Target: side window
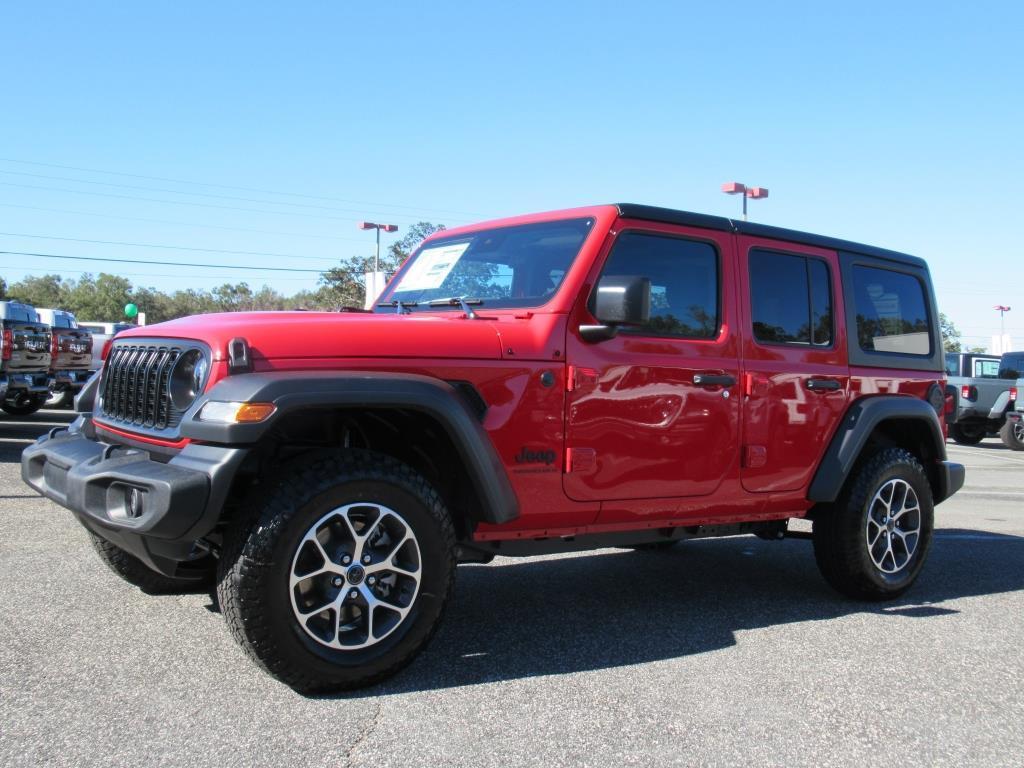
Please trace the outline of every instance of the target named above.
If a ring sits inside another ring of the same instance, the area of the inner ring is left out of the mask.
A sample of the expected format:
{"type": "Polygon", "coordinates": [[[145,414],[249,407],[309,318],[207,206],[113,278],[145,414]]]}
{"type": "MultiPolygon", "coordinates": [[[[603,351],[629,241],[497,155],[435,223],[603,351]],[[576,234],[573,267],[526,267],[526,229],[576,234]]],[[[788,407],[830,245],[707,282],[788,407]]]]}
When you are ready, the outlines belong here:
{"type": "Polygon", "coordinates": [[[1015,355],[1005,354],[1001,360],[1000,365],[999,378],[1016,379],[1024,377],[1024,354],[1017,354],[1015,355]]]}
{"type": "Polygon", "coordinates": [[[621,328],[621,332],[648,335],[701,339],[711,339],[717,337],[719,326],[719,283],[718,253],[712,244],[668,236],[627,232],[618,237],[601,275],[639,275],[648,277],[651,282],[651,310],[649,323],[643,327],[621,328]]]}
{"type": "Polygon", "coordinates": [[[959,376],[959,355],[956,353],[946,353],[945,358],[945,371],[948,376],[959,376]]]}
{"type": "Polygon", "coordinates": [[[853,268],[854,296],[858,342],[862,350],[869,352],[893,352],[906,354],[927,355],[931,352],[931,334],[923,287],[918,279],[906,273],[856,264],[853,268]]]}
{"type": "Polygon", "coordinates": [[[788,343],[827,346],[832,343],[833,332],[831,279],[828,265],[819,259],[752,248],[749,257],[749,268],[753,333],[757,341],[771,343],[788,343]]]}
{"type": "Polygon", "coordinates": [[[1000,363],[996,360],[988,360],[982,359],[974,361],[974,376],[981,378],[999,378],[999,369],[1000,363]]]}

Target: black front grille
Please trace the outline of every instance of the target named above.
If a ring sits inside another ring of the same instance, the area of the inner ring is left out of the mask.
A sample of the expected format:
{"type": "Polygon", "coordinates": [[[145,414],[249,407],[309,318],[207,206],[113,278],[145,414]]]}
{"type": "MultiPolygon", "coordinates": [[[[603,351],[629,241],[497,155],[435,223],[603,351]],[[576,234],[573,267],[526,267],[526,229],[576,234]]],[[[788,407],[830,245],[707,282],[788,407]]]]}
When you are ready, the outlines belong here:
{"type": "Polygon", "coordinates": [[[174,364],[184,350],[181,346],[151,342],[115,344],[111,349],[104,370],[102,412],[107,419],[145,428],[163,429],[177,427],[183,412],[176,409],[171,401],[169,389],[170,379],[174,364]]]}

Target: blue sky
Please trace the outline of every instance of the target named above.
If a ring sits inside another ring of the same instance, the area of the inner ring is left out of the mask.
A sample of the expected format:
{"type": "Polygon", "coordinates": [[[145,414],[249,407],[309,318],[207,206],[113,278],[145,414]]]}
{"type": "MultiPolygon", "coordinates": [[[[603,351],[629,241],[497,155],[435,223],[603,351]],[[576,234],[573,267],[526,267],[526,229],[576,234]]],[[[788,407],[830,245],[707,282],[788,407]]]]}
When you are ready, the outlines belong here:
{"type": "MultiPolygon", "coordinates": [[[[356,229],[356,220],[459,222],[597,202],[636,201],[724,215],[737,215],[739,201],[717,191],[728,179],[769,187],[771,196],[750,206],[753,220],[873,243],[918,254],[930,261],[941,305],[971,344],[985,344],[1000,325],[992,304],[1011,304],[1006,323],[1017,349],[1024,347],[1024,305],[1019,298],[1023,259],[1017,233],[1024,95],[1019,39],[1024,13],[1019,3],[531,3],[349,3],[169,2],[149,4],[51,2],[4,4],[0,25],[0,250],[252,266],[327,267],[333,258],[371,253],[373,237],[356,229]],[[25,235],[284,254],[276,257],[106,245],[25,235]]],[[[11,283],[26,274],[111,271],[164,290],[232,282],[269,283],[286,293],[313,285],[316,275],[63,261],[0,255],[0,274],[11,283]]]]}

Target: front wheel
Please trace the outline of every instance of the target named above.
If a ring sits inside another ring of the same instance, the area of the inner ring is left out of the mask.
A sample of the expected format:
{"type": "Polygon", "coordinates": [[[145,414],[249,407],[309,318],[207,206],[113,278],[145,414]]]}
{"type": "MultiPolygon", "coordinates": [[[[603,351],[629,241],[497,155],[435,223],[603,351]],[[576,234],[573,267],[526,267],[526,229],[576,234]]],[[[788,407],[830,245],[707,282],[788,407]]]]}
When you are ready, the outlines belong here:
{"type": "Polygon", "coordinates": [[[984,425],[968,424],[952,424],[949,428],[949,434],[956,443],[963,445],[977,445],[983,440],[987,433],[987,429],[984,425]]]}
{"type": "Polygon", "coordinates": [[[933,533],[933,504],[930,486],[920,462],[905,449],[889,448],[876,453],[861,464],[833,506],[814,519],[813,542],[816,561],[827,582],[838,591],[855,598],[877,600],[896,597],[908,589],[916,579],[926,559],[933,533]]]}
{"type": "Polygon", "coordinates": [[[326,692],[360,687],[380,681],[409,663],[433,635],[453,589],[455,566],[455,537],[450,515],[438,494],[419,473],[386,455],[354,450],[339,454],[322,454],[293,465],[259,503],[229,529],[219,567],[218,600],[232,633],[250,656],[277,678],[301,692],[326,692]]]}
{"type": "Polygon", "coordinates": [[[1015,420],[1007,419],[1000,430],[1000,437],[1005,445],[1012,450],[1020,451],[1024,449],[1024,420],[1015,420]]]}

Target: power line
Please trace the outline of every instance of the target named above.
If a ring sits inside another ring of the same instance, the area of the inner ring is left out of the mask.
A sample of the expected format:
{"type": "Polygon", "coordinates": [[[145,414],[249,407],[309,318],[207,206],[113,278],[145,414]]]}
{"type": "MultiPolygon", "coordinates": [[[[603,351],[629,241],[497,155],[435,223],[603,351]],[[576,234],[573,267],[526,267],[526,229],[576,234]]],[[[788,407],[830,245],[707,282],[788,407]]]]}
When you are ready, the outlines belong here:
{"type": "Polygon", "coordinates": [[[0,232],[0,236],[31,238],[110,245],[163,249],[236,255],[250,255],[297,259],[315,260],[333,262],[337,263],[338,259],[326,257],[317,257],[267,252],[259,252],[196,247],[178,246],[158,244],[100,240],[19,233],[0,232]]]}
{"type": "Polygon", "coordinates": [[[68,177],[0,170],[4,174],[84,184],[88,184],[125,189],[181,195],[186,195],[226,200],[264,204],[296,207],[352,214],[397,217],[413,219],[420,219],[419,215],[376,211],[370,211],[363,209],[346,209],[307,203],[300,203],[199,192],[161,188],[79,179],[68,177]]]}
{"type": "MultiPolygon", "coordinates": [[[[123,272],[119,271],[118,276],[145,278],[181,278],[181,274],[123,272]]],[[[196,279],[213,280],[231,280],[236,279],[237,275],[212,275],[206,274],[196,279]]],[[[308,282],[310,278],[304,277],[275,276],[274,281],[308,282]]],[[[17,272],[34,273],[46,275],[53,274],[50,270],[29,268],[20,267],[17,272]]],[[[80,275],[93,274],[95,271],[83,270],[62,269],[62,274],[75,274],[80,275]]]]}
{"type": "Polygon", "coordinates": [[[30,252],[0,250],[0,254],[81,261],[96,261],[118,263],[197,267],[198,268],[212,268],[236,270],[245,270],[320,274],[328,270],[278,267],[265,267],[194,263],[132,259],[123,259],[108,257],[75,256],[30,252]]]}
{"type": "Polygon", "coordinates": [[[482,214],[468,212],[426,208],[391,203],[371,202],[275,190],[271,190],[208,182],[203,182],[106,170],[7,158],[0,158],[0,161],[20,164],[118,176],[192,185],[276,195],[339,202],[350,204],[375,206],[389,208],[398,208],[428,212],[461,215],[482,218],[482,214]]]}
{"type": "MultiPolygon", "coordinates": [[[[229,206],[206,203],[186,201],[157,199],[137,196],[82,190],[67,189],[43,186],[22,184],[11,182],[0,182],[3,186],[97,196],[120,199],[166,204],[183,205],[224,210],[230,210],[273,215],[333,220],[337,221],[354,222],[359,220],[355,218],[331,216],[290,211],[276,211],[235,206],[229,206]]],[[[402,216],[406,218],[415,218],[402,216]]]]}
{"type": "Polygon", "coordinates": [[[83,216],[87,216],[129,221],[163,224],[175,226],[193,227],[252,233],[293,237],[303,237],[326,240],[356,242],[365,244],[370,241],[364,238],[328,236],[309,233],[280,231],[227,226],[136,217],[52,208],[9,203],[0,201],[0,207],[6,207],[83,216]]]}

